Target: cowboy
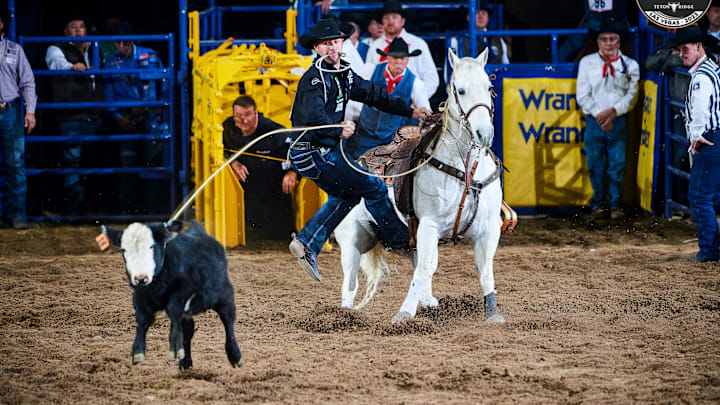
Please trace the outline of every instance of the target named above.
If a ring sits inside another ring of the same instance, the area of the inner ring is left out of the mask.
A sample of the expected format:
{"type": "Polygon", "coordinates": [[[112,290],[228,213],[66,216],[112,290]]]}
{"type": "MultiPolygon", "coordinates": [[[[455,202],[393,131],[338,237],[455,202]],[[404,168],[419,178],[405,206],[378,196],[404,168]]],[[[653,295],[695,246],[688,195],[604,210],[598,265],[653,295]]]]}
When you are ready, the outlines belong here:
{"type": "Polygon", "coordinates": [[[686,131],[690,140],[690,151],[693,156],[688,197],[698,230],[698,239],[699,251],[691,260],[697,262],[719,261],[720,257],[720,238],[714,203],[720,196],[720,131],[720,101],[717,96],[720,92],[720,67],[708,57],[705,47],[716,45],[717,41],[713,36],[706,34],[697,26],[692,26],[678,30],[673,46],[679,49],[682,62],[692,76],[685,100],[686,131]]]}
{"type": "MultiPolygon", "coordinates": [[[[94,102],[103,101],[103,97],[101,81],[93,75],[63,75],[54,77],[52,81],[52,101],[57,102],[94,102]]],[[[45,60],[49,70],[69,70],[81,72],[91,68],[92,54],[91,43],[87,41],[77,40],[73,42],[59,42],[49,46],[46,52],[45,60]]],[[[64,136],[73,137],[97,134],[102,124],[101,116],[95,109],[67,109],[56,112],[55,117],[57,119],[59,132],[64,136]]],[[[84,212],[85,195],[86,187],[80,176],[75,173],[64,177],[64,192],[66,197],[64,211],[68,215],[78,215],[84,212]]],[[[65,168],[80,168],[84,148],[81,143],[65,143],[62,149],[62,163],[65,168]]],[[[64,32],[65,36],[77,38],[86,36],[87,30],[84,19],[79,16],[72,16],[65,26],[64,32]]]]}
{"type": "Polygon", "coordinates": [[[404,29],[405,23],[404,12],[400,2],[393,0],[385,1],[382,11],[382,20],[384,28],[384,35],[372,43],[368,52],[366,63],[370,66],[372,66],[385,61],[385,57],[377,54],[376,50],[382,50],[388,52],[390,43],[397,37],[400,37],[407,43],[410,50],[413,51],[417,49],[421,50],[421,57],[417,58],[411,59],[409,63],[409,69],[423,81],[427,91],[428,97],[432,97],[439,85],[439,78],[435,63],[429,50],[427,43],[421,38],[415,35],[409,33],[404,29]]]}
{"type": "Polygon", "coordinates": [[[621,205],[620,191],[622,187],[626,162],[627,125],[625,116],[636,103],[638,94],[639,66],[635,60],[623,55],[620,50],[621,34],[625,32],[623,25],[608,18],[601,26],[599,32],[593,31],[599,50],[582,58],[578,66],[577,89],[577,102],[587,116],[585,130],[584,145],[587,158],[587,166],[593,191],[593,196],[590,205],[593,218],[606,217],[609,209],[611,219],[621,219],[624,215],[621,205]],[[609,193],[609,201],[606,195],[606,187],[609,193]]]}
{"type": "MultiPolygon", "coordinates": [[[[389,249],[406,249],[408,245],[408,230],[404,223],[397,217],[389,199],[387,187],[381,179],[356,171],[360,166],[351,167],[340,154],[338,142],[351,136],[356,128],[353,122],[345,122],[346,127],[310,130],[301,135],[291,148],[290,156],[293,169],[303,176],[312,180],[329,196],[328,200],[307,223],[290,244],[289,249],[298,259],[301,268],[316,280],[321,280],[316,259],[322,246],[339,223],[362,198],[378,226],[381,242],[389,249]]],[[[352,34],[352,27],[341,22],[342,30],[335,19],[321,19],[309,34],[302,35],[299,40],[302,47],[315,50],[317,57],[299,81],[290,119],[294,127],[303,126],[316,126],[341,123],[348,100],[354,100],[371,105],[383,111],[407,117],[422,118],[432,113],[426,108],[411,109],[402,99],[393,96],[376,84],[361,78],[340,57],[343,41],[352,34]]]]}
{"type": "Polygon", "coordinates": [[[370,36],[362,39],[359,43],[357,47],[359,53],[365,62],[366,61],[369,48],[372,42],[380,38],[384,33],[384,28],[382,24],[382,18],[377,12],[373,12],[370,16],[370,20],[367,27],[367,31],[370,36]]]}
{"type": "MultiPolygon", "coordinates": [[[[490,55],[488,59],[488,64],[509,64],[510,51],[506,42],[502,37],[496,36],[491,37],[481,36],[477,36],[477,46],[476,51],[478,56],[487,46],[490,51],[490,55]]],[[[478,0],[475,17],[476,31],[488,31],[489,19],[493,11],[486,0],[478,0]]],[[[463,45],[464,55],[467,56],[476,57],[477,55],[469,55],[469,41],[464,41],[463,45]]],[[[470,17],[468,13],[468,22],[470,17]]]]}
{"type": "MultiPolygon", "coordinates": [[[[420,55],[422,51],[418,49],[410,52],[407,44],[401,37],[396,37],[390,45],[387,52],[377,49],[378,54],[388,57],[387,61],[376,65],[372,76],[370,80],[385,88],[389,94],[402,98],[407,105],[430,108],[428,97],[423,82],[411,71],[407,67],[410,58],[420,55]]],[[[394,132],[398,128],[405,125],[417,125],[417,120],[398,115],[389,114],[372,107],[364,105],[360,114],[357,131],[355,135],[348,139],[344,146],[345,152],[354,159],[373,147],[390,143],[394,132]]]]}

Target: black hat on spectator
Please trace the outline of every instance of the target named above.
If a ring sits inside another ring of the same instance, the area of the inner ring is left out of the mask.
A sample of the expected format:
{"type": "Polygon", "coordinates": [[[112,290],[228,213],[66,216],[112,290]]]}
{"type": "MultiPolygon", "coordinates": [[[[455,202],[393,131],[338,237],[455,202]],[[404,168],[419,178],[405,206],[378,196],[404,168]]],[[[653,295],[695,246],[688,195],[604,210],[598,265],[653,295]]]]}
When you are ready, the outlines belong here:
{"type": "Polygon", "coordinates": [[[404,11],[402,5],[399,1],[393,0],[387,0],[384,4],[380,18],[386,14],[395,13],[400,14],[404,19],[405,15],[404,11]]]}
{"type": "Polygon", "coordinates": [[[476,12],[480,10],[485,10],[490,15],[492,14],[493,10],[489,5],[487,1],[488,0],[478,0],[476,4],[476,12]]]}
{"type": "Polygon", "coordinates": [[[368,23],[371,21],[375,21],[381,24],[382,24],[382,20],[383,14],[381,10],[379,9],[375,9],[377,10],[373,10],[370,14],[370,17],[368,23]]]}
{"type": "Polygon", "coordinates": [[[10,11],[11,10],[5,9],[4,10],[0,10],[0,22],[1,20],[4,25],[4,27],[3,31],[7,32],[7,28],[8,28],[12,18],[10,11]]]}
{"type": "Polygon", "coordinates": [[[313,45],[317,42],[327,40],[339,38],[346,39],[354,32],[354,28],[352,25],[342,22],[338,22],[337,18],[321,18],[313,28],[311,33],[303,34],[299,39],[300,45],[307,49],[313,49],[313,45]]]}
{"type": "Polygon", "coordinates": [[[627,24],[622,23],[612,18],[605,18],[602,22],[598,30],[590,29],[589,34],[594,42],[598,37],[601,33],[615,33],[619,35],[621,39],[627,37],[628,31],[627,24]]]}
{"type": "Polygon", "coordinates": [[[676,47],[688,43],[694,43],[701,42],[705,47],[713,48],[717,47],[718,41],[715,37],[706,33],[698,26],[693,25],[679,29],[676,33],[675,39],[671,42],[670,47],[676,47]]]}
{"type": "Polygon", "coordinates": [[[113,35],[133,35],[133,30],[131,24],[127,22],[122,21],[117,23],[114,30],[113,35]]]}
{"type": "Polygon", "coordinates": [[[409,48],[407,43],[400,37],[396,37],[390,44],[387,53],[386,53],[379,49],[375,49],[377,53],[383,56],[404,57],[412,57],[420,55],[422,51],[419,48],[409,53],[409,48]]]}

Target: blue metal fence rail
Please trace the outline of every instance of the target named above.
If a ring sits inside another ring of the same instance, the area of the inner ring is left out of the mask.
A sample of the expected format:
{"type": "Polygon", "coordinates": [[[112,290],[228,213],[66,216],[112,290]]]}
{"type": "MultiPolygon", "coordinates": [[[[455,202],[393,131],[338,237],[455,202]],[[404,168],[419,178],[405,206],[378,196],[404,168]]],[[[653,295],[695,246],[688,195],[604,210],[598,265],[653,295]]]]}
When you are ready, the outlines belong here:
{"type": "MultiPolygon", "coordinates": [[[[94,75],[98,77],[121,74],[143,74],[143,79],[158,81],[166,80],[168,84],[167,94],[159,94],[159,100],[148,101],[100,102],[37,102],[37,110],[130,108],[137,107],[160,107],[168,109],[167,120],[160,124],[167,124],[168,131],[160,134],[100,134],[81,136],[44,135],[25,136],[26,144],[119,142],[136,141],[162,141],[163,147],[168,149],[168,157],[163,166],[154,167],[116,168],[68,168],[26,169],[26,176],[57,175],[61,176],[73,174],[84,176],[109,175],[125,173],[159,177],[169,180],[170,186],[170,206],[177,202],[177,188],[178,180],[177,173],[185,173],[176,166],[175,147],[175,120],[176,116],[175,93],[176,80],[175,75],[176,66],[175,59],[175,38],[173,33],[157,35],[85,36],[82,40],[93,43],[91,57],[93,68],[83,71],[34,69],[33,73],[38,76],[94,75]],[[168,47],[168,67],[160,68],[134,69],[100,69],[100,42],[125,41],[139,41],[166,42],[168,47]]],[[[90,220],[123,221],[166,218],[170,212],[160,212],[149,215],[103,215],[83,216],[30,216],[29,220],[35,222],[85,221],[90,220]]],[[[17,39],[21,46],[25,44],[44,44],[62,42],[70,42],[78,39],[70,37],[29,37],[21,36],[17,39]]]]}
{"type": "MultiPolygon", "coordinates": [[[[175,54],[172,34],[168,35],[170,62],[168,67],[157,71],[158,75],[169,80],[169,96],[166,103],[152,102],[149,106],[159,105],[170,110],[169,134],[156,135],[144,134],[97,135],[81,137],[73,137],[73,141],[92,142],[116,142],[139,140],[160,139],[174,147],[175,111],[174,99],[175,83],[179,83],[180,99],[180,142],[182,162],[178,164],[174,161],[175,155],[171,153],[172,163],[167,167],[158,169],[177,175],[171,177],[174,202],[177,177],[182,185],[182,196],[189,195],[189,179],[190,95],[191,90],[188,37],[187,0],[179,0],[179,62],[177,66],[172,65],[175,54]]],[[[479,32],[474,25],[474,19],[470,19],[467,32],[462,32],[469,42],[470,53],[475,53],[476,37],[481,36],[550,36],[551,46],[550,65],[543,65],[550,68],[557,64],[557,53],[559,37],[564,35],[585,34],[587,30],[532,30],[528,31],[502,30],[503,9],[501,4],[490,17],[490,31],[479,32]]],[[[201,12],[201,52],[218,45],[222,36],[222,15],[227,12],[285,12],[286,6],[217,6],[214,0],[209,0],[209,8],[201,12]]],[[[670,99],[666,92],[662,105],[664,129],[662,141],[665,145],[666,216],[673,209],[686,210],[685,206],[671,199],[672,181],[674,176],[689,177],[688,173],[672,167],[672,149],[675,143],[687,143],[685,138],[668,130],[671,106],[679,101],[670,99]]],[[[638,28],[634,29],[634,57],[640,61],[654,50],[653,34],[659,34],[648,27],[645,17],[640,14],[638,28]]],[[[296,0],[298,35],[305,34],[320,16],[319,7],[312,8],[310,0],[296,0]]],[[[474,13],[476,5],[474,0],[426,4],[407,4],[402,7],[409,9],[452,9],[461,6],[467,7],[470,15],[474,13]]],[[[34,70],[35,74],[39,76],[58,74],[90,74],[103,75],[109,72],[95,69],[84,72],[34,70]]],[[[374,4],[331,7],[336,11],[369,11],[381,8],[381,3],[374,4]]],[[[53,173],[58,175],[69,174],[64,170],[89,170],[77,174],[90,174],[93,169],[28,169],[28,175],[53,173]]],[[[65,142],[67,137],[57,136],[27,136],[28,143],[38,143],[65,142]]],[[[264,42],[282,49],[285,44],[285,39],[268,38],[264,39],[248,39],[236,42],[249,43],[264,42]]],[[[62,106],[52,103],[38,103],[38,108],[50,109],[86,107],[91,106],[82,104],[62,106]]],[[[20,42],[57,42],[67,37],[48,37],[40,38],[24,37],[20,42]]],[[[156,216],[137,215],[130,217],[116,216],[96,219],[119,220],[140,220],[156,218],[156,216]]],[[[455,33],[426,35],[428,39],[448,41],[455,33]]],[[[14,17],[8,29],[9,38],[15,40],[16,27],[14,17]]],[[[116,170],[129,171],[142,169],[107,168],[91,174],[106,174],[104,170],[116,170]]],[[[15,0],[8,0],[8,8],[13,18],[15,13],[15,0]]],[[[112,37],[86,37],[93,41],[105,41],[112,37]]],[[[99,66],[99,55],[93,54],[93,66],[99,66]]],[[[86,220],[86,217],[64,217],[63,220],[86,220]]],[[[130,69],[126,71],[111,71],[115,73],[138,73],[130,69]]],[[[41,218],[30,220],[60,220],[57,218],[41,218]]],[[[108,106],[98,103],[92,107],[102,108],[108,106]]],[[[154,36],[142,36],[143,41],[154,36]]],[[[121,104],[128,107],[134,104],[121,104]]]]}

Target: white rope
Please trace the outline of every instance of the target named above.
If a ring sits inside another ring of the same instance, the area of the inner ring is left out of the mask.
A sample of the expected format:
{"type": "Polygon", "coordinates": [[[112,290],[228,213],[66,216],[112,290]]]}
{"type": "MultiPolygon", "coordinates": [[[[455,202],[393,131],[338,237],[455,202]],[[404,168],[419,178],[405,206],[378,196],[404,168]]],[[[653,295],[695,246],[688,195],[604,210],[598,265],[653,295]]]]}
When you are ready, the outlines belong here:
{"type": "MultiPolygon", "coordinates": [[[[250,142],[244,147],[237,152],[222,165],[211,174],[191,195],[187,197],[179,207],[175,210],[170,219],[171,220],[176,220],[194,200],[197,196],[216,175],[238,157],[256,143],[268,137],[279,133],[305,131],[319,129],[323,129],[344,127],[347,125],[341,124],[333,124],[331,125],[327,125],[308,127],[299,127],[286,129],[284,128],[271,131],[261,136],[250,142]]],[[[303,133],[298,139],[304,135],[303,133]]]]}

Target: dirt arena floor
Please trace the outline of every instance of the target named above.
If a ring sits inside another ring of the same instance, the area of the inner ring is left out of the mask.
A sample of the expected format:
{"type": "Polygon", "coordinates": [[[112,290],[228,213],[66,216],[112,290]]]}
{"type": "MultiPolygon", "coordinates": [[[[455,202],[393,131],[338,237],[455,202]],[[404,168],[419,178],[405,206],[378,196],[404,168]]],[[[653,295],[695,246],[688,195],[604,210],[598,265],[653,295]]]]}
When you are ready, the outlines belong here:
{"type": "Polygon", "coordinates": [[[441,246],[440,267],[432,283],[440,308],[420,310],[416,319],[400,326],[389,323],[403,300],[413,273],[408,260],[392,257],[398,271],[366,309],[355,311],[339,310],[342,275],[337,249],[319,258],[323,282],[312,282],[291,259],[284,243],[257,244],[228,250],[230,280],[235,286],[238,321],[235,328],[245,364],[234,370],[225,358],[223,329],[215,312],[197,317],[193,351],[194,369],[179,373],[176,363],[168,360],[169,321],[161,316],[149,332],[146,362],[131,367],[130,352],[134,334],[134,314],[121,256],[116,248],[101,254],[93,244],[98,227],[41,226],[23,232],[0,228],[0,402],[12,404],[84,403],[95,404],[154,403],[347,403],[351,404],[544,403],[720,403],[720,265],[691,263],[680,256],[696,252],[694,226],[684,222],[645,217],[622,223],[593,224],[583,219],[523,219],[514,234],[503,237],[494,262],[499,304],[507,323],[488,325],[483,321],[482,298],[469,245],[441,246]]]}

